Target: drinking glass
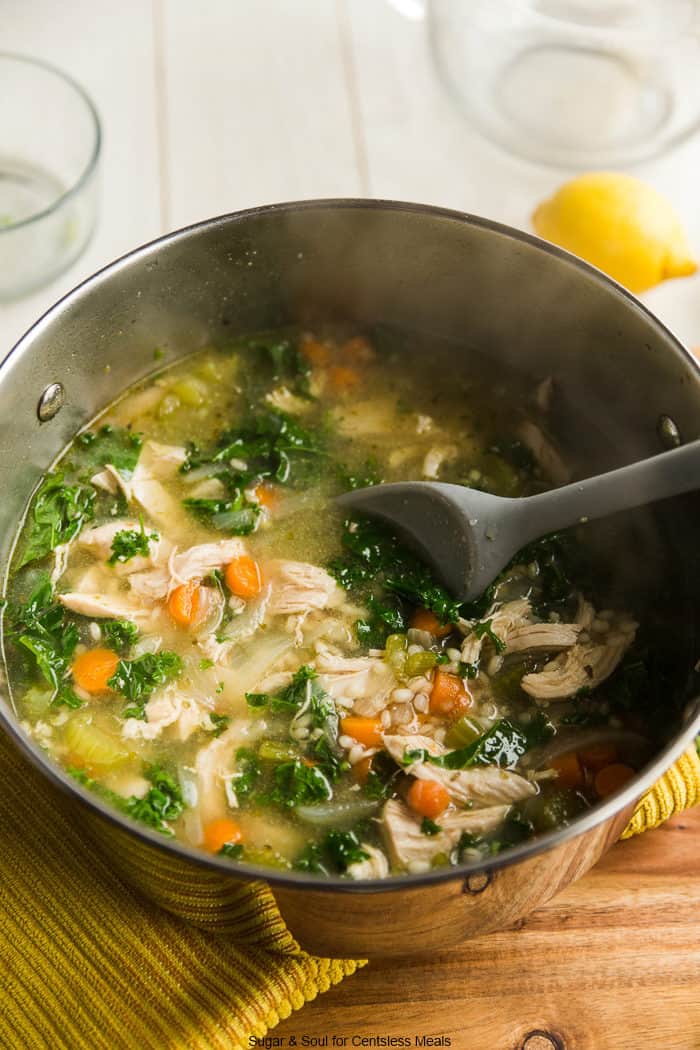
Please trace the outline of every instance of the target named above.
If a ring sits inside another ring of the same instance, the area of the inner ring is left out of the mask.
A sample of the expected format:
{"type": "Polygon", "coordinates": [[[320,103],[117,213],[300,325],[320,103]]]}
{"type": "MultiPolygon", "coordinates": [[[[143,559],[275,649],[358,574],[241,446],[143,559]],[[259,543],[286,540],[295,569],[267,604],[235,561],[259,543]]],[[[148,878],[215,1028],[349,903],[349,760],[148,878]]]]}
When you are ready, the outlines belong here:
{"type": "Polygon", "coordinates": [[[95,107],[81,87],[62,72],[41,61],[19,55],[0,53],[0,300],[12,299],[42,284],[69,265],[82,252],[94,228],[97,212],[97,177],[101,138],[100,122],[95,107]]]}
{"type": "Polygon", "coordinates": [[[528,159],[566,167],[601,167],[634,164],[670,148],[694,132],[700,123],[700,0],[391,0],[406,15],[426,18],[436,64],[449,90],[462,109],[489,139],[528,159]]]}

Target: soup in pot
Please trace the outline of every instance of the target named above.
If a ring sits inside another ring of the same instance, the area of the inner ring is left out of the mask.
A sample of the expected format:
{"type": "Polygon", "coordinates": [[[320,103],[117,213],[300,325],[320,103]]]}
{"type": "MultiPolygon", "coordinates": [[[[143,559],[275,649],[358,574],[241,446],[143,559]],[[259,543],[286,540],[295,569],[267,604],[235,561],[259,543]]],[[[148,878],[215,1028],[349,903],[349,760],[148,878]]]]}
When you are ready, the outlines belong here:
{"type": "Polygon", "coordinates": [[[34,494],[18,536],[5,616],[10,681],[16,709],[27,732],[77,780],[130,818],[231,862],[362,879],[421,872],[492,854],[562,824],[623,786],[649,754],[649,733],[635,699],[648,684],[633,612],[604,605],[575,535],[551,536],[524,549],[476,602],[459,605],[422,561],[385,525],[365,518],[343,519],[332,498],[352,486],[411,479],[450,481],[509,496],[527,495],[567,480],[567,469],[532,405],[523,412],[504,390],[437,368],[430,353],[380,352],[377,340],[355,333],[315,334],[286,331],[242,338],[230,346],[200,351],[127,393],[69,446],[34,494]]]}

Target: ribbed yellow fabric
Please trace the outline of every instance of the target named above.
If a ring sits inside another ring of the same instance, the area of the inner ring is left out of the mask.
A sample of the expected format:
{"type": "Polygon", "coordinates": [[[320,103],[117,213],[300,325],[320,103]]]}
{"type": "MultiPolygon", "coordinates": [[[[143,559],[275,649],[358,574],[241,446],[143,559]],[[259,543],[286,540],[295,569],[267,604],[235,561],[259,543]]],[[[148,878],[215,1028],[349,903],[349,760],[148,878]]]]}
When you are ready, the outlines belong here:
{"type": "Polygon", "coordinates": [[[625,839],[656,827],[674,814],[700,803],[700,759],[695,747],[691,747],[677,761],[640,800],[630,821],[620,837],[625,839]]]}
{"type": "MultiPolygon", "coordinates": [[[[235,938],[213,937],[150,905],[113,878],[107,863],[57,807],[47,784],[4,738],[0,737],[0,1046],[5,1050],[244,1050],[251,1035],[262,1036],[284,1018],[364,964],[360,961],[323,959],[301,952],[285,928],[269,891],[253,885],[241,913],[241,929],[259,934],[256,947],[236,947],[235,938]]],[[[622,837],[642,832],[700,799],[700,759],[689,750],[641,801],[622,837]]]]}

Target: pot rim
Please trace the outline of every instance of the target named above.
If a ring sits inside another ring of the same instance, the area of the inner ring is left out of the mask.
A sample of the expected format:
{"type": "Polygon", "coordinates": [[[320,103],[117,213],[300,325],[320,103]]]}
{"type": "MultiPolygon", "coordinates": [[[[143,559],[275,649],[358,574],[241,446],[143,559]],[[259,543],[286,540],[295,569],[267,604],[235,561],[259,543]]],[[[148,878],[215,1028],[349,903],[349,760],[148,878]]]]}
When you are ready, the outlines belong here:
{"type": "MultiPolygon", "coordinates": [[[[689,725],[663,748],[650,763],[616,795],[578,816],[572,823],[526,841],[492,857],[422,873],[356,881],[336,876],[318,876],[292,871],[282,871],[208,855],[128,819],[76,781],[49,758],[36,742],[26,736],[18,721],[0,708],[0,725],[31,763],[67,796],[77,797],[83,804],[120,829],[167,854],[172,854],[198,867],[225,874],[238,881],[262,880],[273,886],[346,893],[394,892],[455,880],[463,880],[476,873],[491,872],[536,855],[586,833],[634,804],[683,752],[700,730],[700,707],[689,725]]],[[[321,210],[368,210],[424,214],[487,230],[515,242],[524,243],[561,260],[597,283],[614,291],[661,333],[669,347],[687,361],[700,381],[700,365],[669,328],[628,290],[593,266],[565,250],[534,235],[483,217],[443,207],[391,200],[356,198],[323,198],[258,206],[196,222],[143,244],[96,271],[52,305],[19,340],[0,364],[0,383],[16,357],[30,351],[34,337],[76,301],[122,269],[198,232],[244,221],[259,215],[321,210]]]]}

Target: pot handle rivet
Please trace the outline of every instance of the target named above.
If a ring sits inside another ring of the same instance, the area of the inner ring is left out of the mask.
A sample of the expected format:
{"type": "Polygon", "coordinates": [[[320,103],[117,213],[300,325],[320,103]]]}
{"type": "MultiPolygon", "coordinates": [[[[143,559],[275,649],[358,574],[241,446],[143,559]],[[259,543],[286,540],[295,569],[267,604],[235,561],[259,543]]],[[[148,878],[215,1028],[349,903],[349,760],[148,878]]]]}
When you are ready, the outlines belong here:
{"type": "Polygon", "coordinates": [[[679,447],[682,443],[680,432],[678,426],[672,418],[666,415],[661,415],[658,420],[657,425],[657,431],[659,439],[663,447],[668,450],[679,447]]]}
{"type": "Polygon", "coordinates": [[[64,404],[65,396],[64,386],[58,382],[50,384],[44,391],[38,401],[37,412],[38,417],[41,422],[46,422],[53,418],[59,411],[64,404]]]}
{"type": "Polygon", "coordinates": [[[469,875],[464,881],[463,892],[474,895],[482,893],[490,884],[492,880],[492,875],[488,872],[481,872],[469,875]]]}
{"type": "Polygon", "coordinates": [[[565,1050],[565,1046],[560,1037],[552,1033],[541,1030],[534,1030],[526,1035],[520,1046],[520,1050],[565,1050]]]}

